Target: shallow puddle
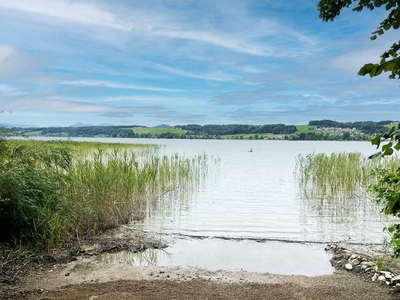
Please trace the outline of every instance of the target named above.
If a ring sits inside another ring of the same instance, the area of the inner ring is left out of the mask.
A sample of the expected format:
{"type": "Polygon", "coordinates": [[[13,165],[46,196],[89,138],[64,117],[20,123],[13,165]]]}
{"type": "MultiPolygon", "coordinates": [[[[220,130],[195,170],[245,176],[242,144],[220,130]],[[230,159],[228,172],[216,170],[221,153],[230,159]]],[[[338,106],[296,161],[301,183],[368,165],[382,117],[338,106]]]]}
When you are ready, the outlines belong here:
{"type": "Polygon", "coordinates": [[[332,274],[334,270],[329,261],[332,256],[324,251],[324,245],[320,244],[285,243],[272,241],[264,242],[251,241],[247,240],[241,241],[234,240],[214,239],[210,238],[208,239],[177,239],[165,249],[159,250],[150,249],[140,253],[135,253],[124,251],[117,253],[106,253],[101,256],[101,260],[108,263],[124,263],[136,266],[167,266],[196,267],[206,269],[213,271],[218,270],[243,270],[253,272],[267,273],[289,275],[299,275],[314,276],[332,274]]]}

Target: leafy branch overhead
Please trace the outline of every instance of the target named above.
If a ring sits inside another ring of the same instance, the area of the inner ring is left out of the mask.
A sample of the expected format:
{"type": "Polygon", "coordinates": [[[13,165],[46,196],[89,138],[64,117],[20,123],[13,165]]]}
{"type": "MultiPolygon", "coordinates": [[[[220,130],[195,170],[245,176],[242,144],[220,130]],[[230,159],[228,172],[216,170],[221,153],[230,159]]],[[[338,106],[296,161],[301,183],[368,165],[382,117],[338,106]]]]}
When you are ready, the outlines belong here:
{"type": "MultiPolygon", "coordinates": [[[[372,11],[376,9],[386,10],[387,16],[380,24],[376,31],[372,33],[371,40],[374,41],[381,35],[391,29],[396,30],[400,28],[400,1],[388,0],[320,0],[318,6],[320,17],[323,21],[332,21],[341,14],[342,9],[351,7],[353,11],[360,12],[367,9],[372,11]]],[[[382,212],[388,215],[392,215],[396,217],[400,217],[400,169],[378,168],[374,172],[377,181],[369,187],[375,197],[377,202],[383,205],[382,212]]],[[[380,75],[384,72],[388,72],[391,79],[400,79],[400,40],[394,43],[390,48],[381,55],[380,63],[367,63],[359,70],[358,75],[374,77],[380,75]]],[[[371,143],[382,149],[377,153],[369,158],[393,155],[394,150],[400,150],[400,123],[383,134],[377,136],[371,140],[371,143]]],[[[384,229],[391,235],[391,243],[393,247],[393,257],[400,257],[400,224],[395,224],[384,229]]]]}
{"type": "Polygon", "coordinates": [[[381,134],[377,136],[371,140],[372,145],[376,145],[378,149],[381,145],[382,145],[381,151],[376,154],[374,154],[371,158],[379,155],[384,156],[391,155],[394,153],[394,149],[398,151],[400,150],[400,123],[396,125],[398,126],[392,126],[390,130],[387,132],[383,134],[381,134]],[[383,142],[387,142],[387,143],[383,145],[382,144],[383,142]]]}
{"type": "MultiPolygon", "coordinates": [[[[380,9],[385,9],[388,13],[387,17],[382,21],[376,31],[372,32],[371,40],[376,40],[379,36],[392,29],[397,30],[400,26],[400,1],[390,0],[360,0],[356,1],[352,0],[321,0],[318,5],[320,17],[323,21],[332,21],[341,14],[342,9],[351,7],[353,11],[360,12],[365,9],[371,10],[380,9]]],[[[371,78],[377,76],[384,72],[388,72],[391,79],[400,79],[400,40],[393,44],[390,48],[381,55],[379,63],[367,63],[359,70],[358,75],[364,76],[368,74],[371,78]]]]}

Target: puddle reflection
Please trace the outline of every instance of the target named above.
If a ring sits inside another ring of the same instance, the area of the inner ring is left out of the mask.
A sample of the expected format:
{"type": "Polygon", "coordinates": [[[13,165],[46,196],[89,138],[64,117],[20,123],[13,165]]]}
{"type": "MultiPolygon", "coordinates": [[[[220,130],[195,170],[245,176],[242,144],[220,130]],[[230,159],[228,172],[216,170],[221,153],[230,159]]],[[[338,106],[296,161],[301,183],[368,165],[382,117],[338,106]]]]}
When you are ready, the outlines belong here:
{"type": "Polygon", "coordinates": [[[299,275],[314,276],[332,274],[334,270],[329,261],[332,256],[324,251],[324,245],[318,244],[286,243],[270,241],[266,242],[261,242],[245,240],[229,240],[208,238],[210,239],[178,239],[166,249],[149,249],[140,253],[134,253],[126,251],[115,253],[106,253],[101,256],[101,260],[108,263],[123,263],[135,266],[166,266],[197,267],[214,271],[217,270],[242,270],[254,272],[268,273],[288,275],[299,275]]]}

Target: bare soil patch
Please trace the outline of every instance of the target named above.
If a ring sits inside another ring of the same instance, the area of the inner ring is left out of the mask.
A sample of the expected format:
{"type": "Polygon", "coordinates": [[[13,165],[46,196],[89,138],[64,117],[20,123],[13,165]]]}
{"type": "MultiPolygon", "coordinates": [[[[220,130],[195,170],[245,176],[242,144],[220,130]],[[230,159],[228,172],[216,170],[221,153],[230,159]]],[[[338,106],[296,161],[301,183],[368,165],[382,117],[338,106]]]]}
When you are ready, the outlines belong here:
{"type": "Polygon", "coordinates": [[[162,267],[153,266],[143,267],[114,263],[110,264],[99,259],[99,254],[105,251],[115,251],[124,250],[139,251],[149,247],[161,248],[165,245],[158,237],[149,238],[141,233],[126,233],[126,230],[116,230],[92,241],[58,253],[39,256],[28,255],[13,258],[5,257],[8,253],[3,247],[1,265],[0,299],[164,299],[307,299],[400,299],[400,294],[394,289],[381,282],[372,282],[368,276],[339,269],[332,275],[312,277],[279,275],[241,271],[212,271],[196,268],[162,267]],[[11,279],[12,271],[18,270],[11,279]]]}

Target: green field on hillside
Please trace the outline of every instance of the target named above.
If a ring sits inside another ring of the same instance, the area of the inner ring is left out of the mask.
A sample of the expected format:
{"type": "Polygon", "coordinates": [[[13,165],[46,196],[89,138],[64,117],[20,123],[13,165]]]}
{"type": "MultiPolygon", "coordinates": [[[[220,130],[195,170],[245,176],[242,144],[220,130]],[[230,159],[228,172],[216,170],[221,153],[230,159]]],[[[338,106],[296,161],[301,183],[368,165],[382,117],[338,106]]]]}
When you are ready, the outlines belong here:
{"type": "Polygon", "coordinates": [[[186,130],[170,128],[133,128],[133,132],[139,134],[158,134],[165,133],[180,134],[184,134],[188,131],[186,130]]]}
{"type": "Polygon", "coordinates": [[[295,134],[302,133],[306,133],[314,131],[315,126],[303,125],[296,125],[297,131],[296,130],[295,134]]]}
{"type": "Polygon", "coordinates": [[[24,134],[28,136],[37,136],[41,134],[43,132],[40,130],[35,131],[25,132],[24,134]]]}

